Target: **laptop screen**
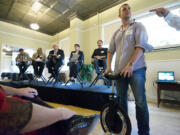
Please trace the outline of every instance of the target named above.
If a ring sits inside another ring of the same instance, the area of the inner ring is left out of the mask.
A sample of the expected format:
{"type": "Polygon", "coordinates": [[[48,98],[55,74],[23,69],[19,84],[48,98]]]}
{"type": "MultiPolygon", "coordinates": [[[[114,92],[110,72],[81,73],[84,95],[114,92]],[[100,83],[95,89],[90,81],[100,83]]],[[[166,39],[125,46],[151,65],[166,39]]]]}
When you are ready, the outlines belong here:
{"type": "Polygon", "coordinates": [[[175,81],[174,72],[170,71],[166,72],[165,71],[162,71],[158,72],[158,81],[167,82],[174,82],[175,81]]]}

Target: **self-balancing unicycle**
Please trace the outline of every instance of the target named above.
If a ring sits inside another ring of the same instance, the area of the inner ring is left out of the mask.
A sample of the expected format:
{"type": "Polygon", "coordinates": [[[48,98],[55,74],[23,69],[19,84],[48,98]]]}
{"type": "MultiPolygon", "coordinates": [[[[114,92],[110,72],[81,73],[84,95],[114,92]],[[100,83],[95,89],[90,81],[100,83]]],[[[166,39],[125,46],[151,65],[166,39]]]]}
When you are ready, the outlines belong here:
{"type": "Polygon", "coordinates": [[[116,80],[120,77],[122,77],[118,74],[119,75],[107,74],[106,73],[105,77],[110,80],[112,80],[112,95],[109,96],[109,103],[106,104],[102,109],[100,118],[102,127],[105,133],[113,134],[118,135],[130,135],[131,133],[131,123],[129,118],[127,114],[124,112],[123,111],[119,105],[118,98],[114,92],[114,80],[116,80]]]}

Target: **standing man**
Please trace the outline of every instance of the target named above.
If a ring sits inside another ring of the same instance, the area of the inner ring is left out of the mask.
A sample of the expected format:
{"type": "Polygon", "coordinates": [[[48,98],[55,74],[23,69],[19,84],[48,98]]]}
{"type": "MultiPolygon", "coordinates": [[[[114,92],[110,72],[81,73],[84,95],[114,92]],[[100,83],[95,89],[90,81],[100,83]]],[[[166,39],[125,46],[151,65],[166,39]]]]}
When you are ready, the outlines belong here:
{"type": "Polygon", "coordinates": [[[107,51],[108,49],[107,48],[103,48],[102,46],[103,42],[102,40],[98,40],[97,42],[98,48],[94,50],[92,57],[93,59],[94,64],[96,71],[97,74],[100,74],[99,68],[100,64],[102,64],[104,69],[105,70],[106,70],[107,64],[107,51]]]}
{"type": "Polygon", "coordinates": [[[50,51],[48,57],[47,65],[48,69],[48,72],[51,73],[51,77],[57,77],[58,75],[58,73],[59,67],[63,65],[64,57],[64,51],[60,49],[59,48],[57,44],[55,44],[57,43],[53,44],[53,50],[50,51]]]}
{"type": "Polygon", "coordinates": [[[146,66],[144,54],[149,45],[147,44],[148,38],[147,33],[145,28],[141,23],[137,22],[133,22],[131,18],[131,9],[129,5],[128,4],[124,4],[120,7],[119,12],[119,17],[121,18],[122,24],[120,28],[115,32],[111,40],[111,41],[108,52],[107,59],[107,68],[105,72],[105,74],[112,72],[111,67],[112,58],[114,53],[116,52],[115,69],[115,73],[119,73],[122,77],[117,80],[116,85],[117,93],[119,97],[119,103],[122,109],[127,113],[128,113],[128,105],[127,101],[128,93],[127,94],[128,88],[129,83],[130,85],[135,98],[136,110],[136,116],[138,128],[138,134],[141,135],[149,135],[150,128],[149,127],[149,115],[145,92],[146,70],[146,66]]]}
{"type": "Polygon", "coordinates": [[[168,11],[170,10],[163,8],[156,8],[158,9],[154,9],[150,10],[150,12],[154,12],[160,17],[164,17],[165,21],[169,24],[168,25],[174,28],[178,31],[180,31],[180,17],[175,15],[168,11]]]}

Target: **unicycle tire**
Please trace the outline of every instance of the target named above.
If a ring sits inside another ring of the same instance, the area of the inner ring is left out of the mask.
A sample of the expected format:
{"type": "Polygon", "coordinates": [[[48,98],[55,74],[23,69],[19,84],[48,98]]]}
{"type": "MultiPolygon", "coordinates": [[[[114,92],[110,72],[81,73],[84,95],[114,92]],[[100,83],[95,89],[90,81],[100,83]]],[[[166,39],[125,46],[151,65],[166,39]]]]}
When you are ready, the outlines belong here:
{"type": "Polygon", "coordinates": [[[127,114],[123,112],[121,108],[120,107],[114,108],[115,110],[112,109],[112,107],[110,107],[110,104],[106,104],[102,109],[100,117],[101,124],[104,131],[106,133],[114,134],[119,135],[130,135],[131,133],[131,123],[129,118],[127,114]]]}

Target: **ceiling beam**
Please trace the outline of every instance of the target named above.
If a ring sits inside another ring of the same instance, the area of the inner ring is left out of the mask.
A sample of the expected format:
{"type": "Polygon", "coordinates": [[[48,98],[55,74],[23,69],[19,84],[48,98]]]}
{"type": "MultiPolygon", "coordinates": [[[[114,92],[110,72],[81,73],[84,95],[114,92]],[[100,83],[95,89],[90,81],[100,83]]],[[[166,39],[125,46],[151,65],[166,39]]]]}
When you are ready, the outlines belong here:
{"type": "Polygon", "coordinates": [[[8,17],[9,14],[12,8],[14,3],[15,3],[16,0],[12,0],[10,6],[8,10],[6,18],[7,17],[8,17]]]}
{"type": "Polygon", "coordinates": [[[125,2],[129,0],[119,0],[117,2],[113,2],[113,3],[108,5],[108,6],[103,7],[105,8],[101,8],[97,9],[97,12],[95,12],[85,17],[83,17],[83,20],[85,20],[96,15],[98,13],[100,13],[113,7],[117,5],[125,2]]]}

